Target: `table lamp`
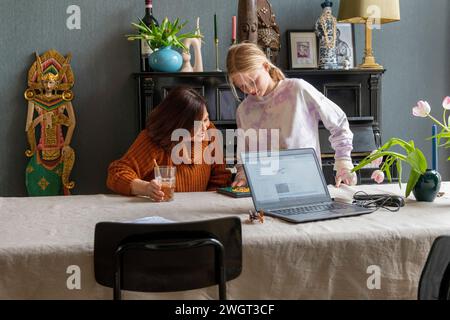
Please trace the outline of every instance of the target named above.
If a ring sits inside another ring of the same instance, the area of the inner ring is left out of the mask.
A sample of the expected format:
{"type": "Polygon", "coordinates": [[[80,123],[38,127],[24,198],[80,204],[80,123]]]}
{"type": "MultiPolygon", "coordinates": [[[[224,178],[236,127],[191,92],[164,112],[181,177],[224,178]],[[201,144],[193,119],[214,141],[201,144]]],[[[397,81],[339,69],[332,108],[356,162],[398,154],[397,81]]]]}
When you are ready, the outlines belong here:
{"type": "Polygon", "coordinates": [[[373,55],[372,42],[372,30],[375,25],[398,21],[400,20],[400,11],[399,0],[341,0],[338,17],[339,22],[346,22],[356,24],[365,24],[366,35],[365,50],[365,55],[362,64],[357,67],[367,69],[383,69],[383,67],[377,63],[373,55]]]}

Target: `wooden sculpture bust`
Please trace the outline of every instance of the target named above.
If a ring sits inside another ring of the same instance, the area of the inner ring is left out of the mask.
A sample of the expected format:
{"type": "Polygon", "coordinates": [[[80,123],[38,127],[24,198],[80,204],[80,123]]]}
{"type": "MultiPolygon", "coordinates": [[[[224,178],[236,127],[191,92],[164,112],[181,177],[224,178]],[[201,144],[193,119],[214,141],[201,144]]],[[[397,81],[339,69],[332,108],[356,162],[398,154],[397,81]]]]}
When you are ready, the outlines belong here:
{"type": "Polygon", "coordinates": [[[239,26],[238,31],[238,42],[249,41],[258,44],[264,51],[269,59],[276,65],[278,56],[281,47],[280,36],[280,31],[276,21],[275,15],[271,5],[268,0],[239,0],[238,11],[238,21],[239,26]]]}
{"type": "Polygon", "coordinates": [[[26,185],[29,196],[44,196],[69,195],[75,184],[69,180],[75,159],[75,152],[70,146],[75,125],[75,116],[72,104],[73,94],[71,90],[74,83],[74,78],[72,70],[69,64],[71,59],[70,54],[65,58],[53,49],[40,56],[36,52],[36,60],[30,69],[28,75],[28,88],[25,92],[25,98],[28,102],[28,111],[25,129],[30,147],[25,153],[27,157],[31,158],[26,169],[26,185]]]}

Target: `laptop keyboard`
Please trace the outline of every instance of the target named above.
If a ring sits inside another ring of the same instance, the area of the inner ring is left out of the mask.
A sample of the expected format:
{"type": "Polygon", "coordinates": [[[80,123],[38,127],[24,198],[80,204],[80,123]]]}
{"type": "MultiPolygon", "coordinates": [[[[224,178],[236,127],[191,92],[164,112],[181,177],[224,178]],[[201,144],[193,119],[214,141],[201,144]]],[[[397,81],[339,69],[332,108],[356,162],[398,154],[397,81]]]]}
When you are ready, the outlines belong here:
{"type": "Polygon", "coordinates": [[[328,204],[318,204],[306,206],[297,207],[284,209],[275,210],[271,210],[272,213],[289,216],[291,215],[306,214],[325,211],[332,210],[342,209],[346,208],[346,206],[338,203],[332,203],[328,204]]]}

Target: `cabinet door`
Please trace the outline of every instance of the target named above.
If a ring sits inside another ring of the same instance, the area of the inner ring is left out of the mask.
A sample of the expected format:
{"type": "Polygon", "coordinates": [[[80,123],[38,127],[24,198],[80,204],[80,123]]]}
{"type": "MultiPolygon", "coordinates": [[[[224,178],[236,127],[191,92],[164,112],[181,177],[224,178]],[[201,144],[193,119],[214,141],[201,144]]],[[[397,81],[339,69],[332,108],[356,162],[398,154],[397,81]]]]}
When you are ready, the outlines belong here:
{"type": "Polygon", "coordinates": [[[301,78],[308,82],[328,98],[339,106],[346,114],[348,118],[357,117],[365,117],[372,116],[371,100],[370,83],[370,74],[363,73],[363,74],[353,73],[349,74],[345,73],[335,73],[324,74],[320,73],[309,73],[305,74],[299,73],[289,73],[289,77],[294,78],[301,78]]]}

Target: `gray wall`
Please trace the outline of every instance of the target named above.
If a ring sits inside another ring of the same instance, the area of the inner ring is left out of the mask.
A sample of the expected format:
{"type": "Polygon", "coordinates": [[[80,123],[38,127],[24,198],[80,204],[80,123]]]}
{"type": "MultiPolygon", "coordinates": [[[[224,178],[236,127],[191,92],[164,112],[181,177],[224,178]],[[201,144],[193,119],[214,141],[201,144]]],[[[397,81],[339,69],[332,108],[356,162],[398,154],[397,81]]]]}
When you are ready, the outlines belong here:
{"type": "MultiPolygon", "coordinates": [[[[27,106],[23,96],[26,85],[27,71],[34,59],[33,52],[37,50],[41,53],[53,47],[63,54],[73,53],[72,65],[76,78],[74,107],[76,111],[77,124],[72,145],[78,155],[72,175],[77,184],[74,194],[86,194],[107,192],[105,185],[106,172],[109,162],[121,156],[136,137],[137,119],[135,93],[135,84],[131,76],[139,67],[137,43],[128,43],[123,35],[131,31],[130,22],[143,15],[143,0],[0,0],[0,108],[1,112],[0,139],[0,196],[25,196],[24,173],[27,160],[24,155],[27,145],[24,130],[27,106]],[[82,30],[69,31],[66,27],[66,8],[73,3],[81,7],[82,30]]],[[[415,139],[429,156],[430,143],[423,140],[430,135],[431,121],[411,118],[411,108],[418,99],[428,99],[434,107],[436,116],[442,117],[440,104],[444,95],[450,95],[450,63],[448,57],[450,50],[450,4],[448,0],[401,0],[402,22],[382,26],[375,34],[375,51],[378,61],[388,69],[383,81],[383,123],[384,139],[393,136],[415,139]]],[[[232,15],[236,14],[237,0],[155,0],[154,9],[157,17],[180,17],[192,22],[187,26],[192,28],[196,17],[200,17],[205,40],[203,52],[206,71],[214,68],[214,53],[212,45],[213,12],[218,12],[222,54],[226,51],[231,31],[230,23],[232,15]]],[[[283,35],[283,45],[281,67],[286,68],[286,54],[285,29],[311,29],[320,13],[320,0],[272,0],[283,35]]],[[[363,27],[356,26],[356,50],[360,61],[364,40],[363,27]]],[[[448,180],[450,174],[449,164],[441,158],[441,171],[448,180]]],[[[335,13],[339,2],[335,1],[335,13]]]]}

